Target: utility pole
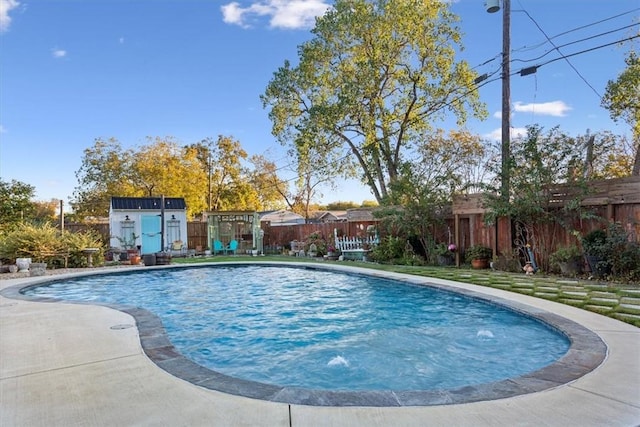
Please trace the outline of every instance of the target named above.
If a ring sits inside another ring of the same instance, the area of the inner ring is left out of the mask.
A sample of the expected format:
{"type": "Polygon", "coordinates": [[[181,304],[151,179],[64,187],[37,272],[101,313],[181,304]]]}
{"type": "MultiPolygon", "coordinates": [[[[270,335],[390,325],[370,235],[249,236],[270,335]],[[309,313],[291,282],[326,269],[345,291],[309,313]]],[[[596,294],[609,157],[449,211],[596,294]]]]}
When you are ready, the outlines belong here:
{"type": "Polygon", "coordinates": [[[208,211],[211,211],[212,207],[211,199],[212,187],[212,158],[211,153],[209,148],[208,157],[208,211]]]}
{"type": "Polygon", "coordinates": [[[510,0],[503,0],[503,49],[502,76],[502,141],[501,145],[502,167],[501,194],[504,201],[508,202],[510,198],[510,101],[510,8],[510,0]]]}
{"type": "MultiPolygon", "coordinates": [[[[500,198],[505,205],[509,204],[510,196],[510,168],[511,164],[510,159],[510,43],[510,26],[511,4],[510,0],[502,0],[503,11],[502,22],[503,31],[502,44],[502,105],[501,122],[502,126],[501,131],[501,181],[500,198]]],[[[494,254],[498,254],[500,248],[503,247],[511,248],[513,244],[511,233],[511,218],[498,219],[495,230],[494,254]],[[504,226],[503,234],[498,232],[499,227],[501,228],[504,226]]],[[[488,13],[494,13],[500,10],[500,0],[485,0],[485,8],[488,13]]]]}
{"type": "Polygon", "coordinates": [[[64,232],[64,215],[63,204],[63,200],[59,200],[59,221],[60,231],[63,232],[64,232]]]}

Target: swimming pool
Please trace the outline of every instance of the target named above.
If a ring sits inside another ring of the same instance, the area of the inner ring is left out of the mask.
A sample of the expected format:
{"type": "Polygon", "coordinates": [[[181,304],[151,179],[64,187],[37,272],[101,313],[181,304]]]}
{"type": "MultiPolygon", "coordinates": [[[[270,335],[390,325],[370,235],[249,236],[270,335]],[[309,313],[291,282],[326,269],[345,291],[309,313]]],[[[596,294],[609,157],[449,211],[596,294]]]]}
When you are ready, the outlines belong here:
{"type": "MultiPolygon", "coordinates": [[[[473,385],[499,384],[510,378],[527,376],[531,372],[545,369],[566,353],[569,346],[568,338],[535,319],[457,293],[437,291],[429,287],[314,268],[295,268],[279,266],[218,266],[175,268],[76,279],[28,289],[25,294],[30,297],[56,298],[117,306],[125,311],[137,312],[141,306],[160,317],[171,342],[182,355],[202,366],[223,375],[208,374],[216,383],[233,381],[233,386],[225,385],[223,391],[252,388],[252,393],[278,395],[274,400],[289,399],[286,394],[310,395],[309,390],[319,390],[327,393],[311,393],[325,398],[311,404],[335,404],[324,399],[332,393],[351,397],[368,395],[356,392],[364,390],[377,396],[389,396],[382,391],[415,396],[419,394],[442,395],[443,390],[463,389],[473,385]],[[190,309],[188,316],[183,315],[185,305],[190,309]]],[[[163,368],[182,356],[165,352],[160,364],[163,368]]],[[[145,325],[138,312],[139,328],[145,325]]],[[[143,344],[148,335],[141,328],[143,344]]],[[[208,373],[192,366],[201,375],[208,373]]]]}

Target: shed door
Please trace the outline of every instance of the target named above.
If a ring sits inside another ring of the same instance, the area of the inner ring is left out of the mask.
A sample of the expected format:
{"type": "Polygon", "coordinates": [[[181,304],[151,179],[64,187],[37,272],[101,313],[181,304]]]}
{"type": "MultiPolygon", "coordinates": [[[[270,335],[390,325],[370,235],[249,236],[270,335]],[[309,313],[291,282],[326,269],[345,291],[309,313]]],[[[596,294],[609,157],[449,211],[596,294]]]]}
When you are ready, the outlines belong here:
{"type": "Polygon", "coordinates": [[[159,215],[143,215],[141,218],[141,231],[142,235],[141,240],[142,241],[141,254],[146,254],[155,253],[161,251],[161,219],[159,215]]]}

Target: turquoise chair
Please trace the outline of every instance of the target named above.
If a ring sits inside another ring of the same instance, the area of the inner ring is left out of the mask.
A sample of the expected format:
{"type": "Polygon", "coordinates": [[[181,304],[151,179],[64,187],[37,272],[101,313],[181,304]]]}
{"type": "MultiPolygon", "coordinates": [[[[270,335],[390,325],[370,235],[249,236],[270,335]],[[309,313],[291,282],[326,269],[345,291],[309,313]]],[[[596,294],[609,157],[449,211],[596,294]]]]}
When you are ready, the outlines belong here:
{"type": "Polygon", "coordinates": [[[226,249],[220,240],[215,240],[214,243],[213,248],[214,246],[214,254],[222,253],[224,254],[226,253],[226,249]]]}
{"type": "Polygon", "coordinates": [[[231,240],[227,249],[228,251],[235,255],[238,247],[238,243],[237,240],[231,240]]]}

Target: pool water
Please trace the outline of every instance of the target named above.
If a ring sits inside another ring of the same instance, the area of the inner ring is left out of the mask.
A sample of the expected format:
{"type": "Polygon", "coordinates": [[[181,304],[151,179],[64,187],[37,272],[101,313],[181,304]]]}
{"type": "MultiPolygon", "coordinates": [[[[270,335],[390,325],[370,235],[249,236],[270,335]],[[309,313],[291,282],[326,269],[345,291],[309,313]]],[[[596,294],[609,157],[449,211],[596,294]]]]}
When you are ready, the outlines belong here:
{"type": "Polygon", "coordinates": [[[201,266],[93,276],[67,280],[27,289],[24,293],[31,296],[142,307],[159,316],[173,345],[186,357],[205,367],[234,377],[276,385],[325,390],[440,390],[498,381],[532,372],[553,363],[567,352],[570,344],[567,338],[541,322],[497,305],[451,292],[385,279],[318,269],[255,265],[251,266],[201,266]]]}

